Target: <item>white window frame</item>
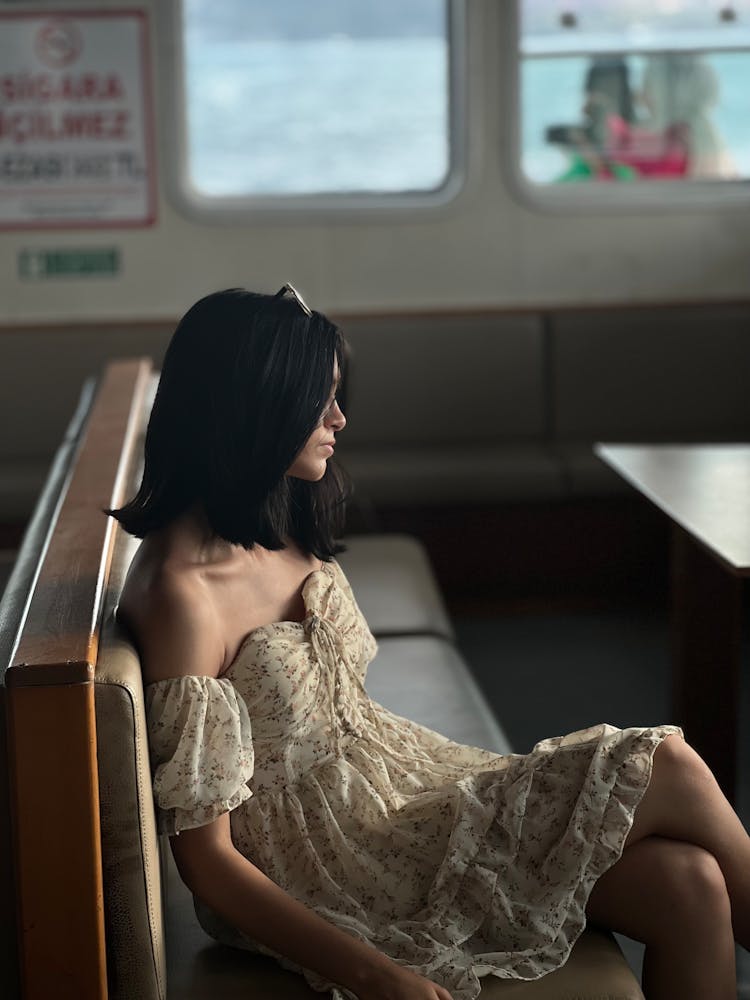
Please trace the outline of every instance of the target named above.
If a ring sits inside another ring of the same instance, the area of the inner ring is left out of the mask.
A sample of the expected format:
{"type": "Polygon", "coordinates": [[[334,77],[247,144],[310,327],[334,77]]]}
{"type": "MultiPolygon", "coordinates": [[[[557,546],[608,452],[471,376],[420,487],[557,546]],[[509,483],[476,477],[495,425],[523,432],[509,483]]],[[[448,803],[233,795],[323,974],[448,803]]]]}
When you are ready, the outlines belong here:
{"type": "Polygon", "coordinates": [[[161,114],[167,193],[179,211],[189,218],[202,223],[247,225],[251,221],[281,223],[319,220],[323,215],[327,221],[347,221],[382,215],[402,218],[429,210],[433,212],[449,206],[463,189],[466,179],[467,143],[466,0],[446,0],[448,16],[448,115],[449,143],[447,175],[439,187],[432,190],[379,193],[337,193],[286,195],[215,196],[202,194],[191,185],[188,171],[187,114],[184,79],[182,0],[162,0],[156,9],[159,18],[160,60],[167,83],[161,114]]]}
{"type": "MultiPolygon", "coordinates": [[[[509,130],[507,147],[508,153],[507,176],[516,196],[533,209],[561,215],[648,212],[672,213],[736,208],[750,204],[750,179],[716,180],[642,181],[626,184],[596,182],[571,184],[536,184],[526,176],[522,168],[521,85],[521,67],[522,61],[520,29],[522,0],[511,0],[506,9],[507,19],[503,25],[501,44],[506,70],[503,83],[507,101],[504,106],[509,130]]],[[[728,48],[721,51],[747,51],[750,60],[750,50],[739,46],[735,49],[728,48]]],[[[716,50],[700,49],[709,53],[716,50]]]]}

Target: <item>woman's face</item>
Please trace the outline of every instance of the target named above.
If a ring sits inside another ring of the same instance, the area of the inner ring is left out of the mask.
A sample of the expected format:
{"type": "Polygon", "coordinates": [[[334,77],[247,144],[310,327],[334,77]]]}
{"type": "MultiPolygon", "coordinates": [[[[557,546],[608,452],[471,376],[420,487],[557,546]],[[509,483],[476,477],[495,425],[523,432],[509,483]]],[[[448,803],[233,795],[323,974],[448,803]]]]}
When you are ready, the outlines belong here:
{"type": "Polygon", "coordinates": [[[335,361],[333,385],[323,413],[319,422],[287,471],[287,475],[309,481],[318,481],[324,476],[326,469],[326,462],[334,454],[335,433],[343,429],[347,421],[337,402],[336,395],[340,381],[340,372],[335,361]]]}

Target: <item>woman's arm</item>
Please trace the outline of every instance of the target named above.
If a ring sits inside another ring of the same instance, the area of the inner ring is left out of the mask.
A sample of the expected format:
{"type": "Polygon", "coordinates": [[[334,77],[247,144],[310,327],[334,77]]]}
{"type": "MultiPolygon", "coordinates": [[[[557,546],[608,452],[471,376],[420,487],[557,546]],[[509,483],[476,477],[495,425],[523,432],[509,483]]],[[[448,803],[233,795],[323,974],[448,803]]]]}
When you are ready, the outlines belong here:
{"type": "Polygon", "coordinates": [[[181,877],[190,890],[230,924],[258,942],[355,993],[362,1000],[452,1000],[446,990],[399,966],[378,950],[336,927],[287,893],[236,850],[231,841],[228,812],[207,825],[183,831],[170,839],[174,858],[181,877]]]}

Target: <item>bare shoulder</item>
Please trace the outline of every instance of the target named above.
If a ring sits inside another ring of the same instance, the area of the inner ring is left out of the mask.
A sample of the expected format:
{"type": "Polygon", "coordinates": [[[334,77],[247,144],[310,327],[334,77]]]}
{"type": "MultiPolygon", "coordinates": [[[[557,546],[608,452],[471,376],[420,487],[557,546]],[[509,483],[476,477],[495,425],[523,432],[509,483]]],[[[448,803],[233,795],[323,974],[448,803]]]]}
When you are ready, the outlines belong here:
{"type": "Polygon", "coordinates": [[[203,581],[198,575],[167,568],[162,568],[141,578],[128,578],[120,604],[123,619],[135,638],[140,653],[144,682],[149,683],[168,678],[190,675],[218,676],[225,657],[224,639],[214,607],[203,581]]]}

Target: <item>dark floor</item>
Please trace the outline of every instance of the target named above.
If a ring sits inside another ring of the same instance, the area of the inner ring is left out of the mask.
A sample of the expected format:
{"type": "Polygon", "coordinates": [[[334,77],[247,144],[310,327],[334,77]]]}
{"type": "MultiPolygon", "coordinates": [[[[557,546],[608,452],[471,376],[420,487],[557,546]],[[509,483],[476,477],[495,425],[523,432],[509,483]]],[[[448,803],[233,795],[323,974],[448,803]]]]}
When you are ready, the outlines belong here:
{"type": "MultiPolygon", "coordinates": [[[[517,752],[528,752],[538,740],[584,728],[595,723],[608,722],[619,727],[671,723],[669,699],[670,662],[667,612],[664,607],[640,607],[618,610],[553,610],[538,606],[532,610],[488,616],[454,616],[458,642],[478,682],[517,752]]],[[[750,755],[747,751],[750,728],[750,677],[745,669],[741,712],[742,730],[738,808],[746,826],[750,828],[750,755]]],[[[750,999],[750,954],[738,948],[738,997],[750,999]]],[[[643,952],[642,944],[617,936],[633,969],[640,975],[643,952]]],[[[750,662],[750,648],[746,645],[743,662],[750,662]]]]}

